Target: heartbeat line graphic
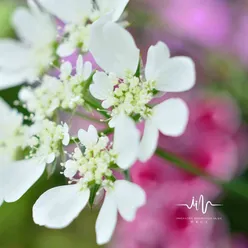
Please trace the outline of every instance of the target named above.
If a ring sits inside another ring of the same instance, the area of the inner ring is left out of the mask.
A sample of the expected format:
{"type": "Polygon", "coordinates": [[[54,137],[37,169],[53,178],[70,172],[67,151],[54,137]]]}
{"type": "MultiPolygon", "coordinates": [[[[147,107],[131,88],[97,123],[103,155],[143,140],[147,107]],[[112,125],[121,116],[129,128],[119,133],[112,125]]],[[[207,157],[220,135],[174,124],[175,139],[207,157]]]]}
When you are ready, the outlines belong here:
{"type": "Polygon", "coordinates": [[[178,206],[184,206],[188,208],[189,209],[195,208],[197,212],[198,211],[201,210],[203,214],[206,214],[208,209],[209,205],[213,207],[216,207],[223,206],[223,204],[214,204],[210,201],[207,201],[205,204],[204,196],[202,195],[200,195],[198,202],[193,196],[192,199],[191,205],[185,204],[175,204],[178,206]]]}

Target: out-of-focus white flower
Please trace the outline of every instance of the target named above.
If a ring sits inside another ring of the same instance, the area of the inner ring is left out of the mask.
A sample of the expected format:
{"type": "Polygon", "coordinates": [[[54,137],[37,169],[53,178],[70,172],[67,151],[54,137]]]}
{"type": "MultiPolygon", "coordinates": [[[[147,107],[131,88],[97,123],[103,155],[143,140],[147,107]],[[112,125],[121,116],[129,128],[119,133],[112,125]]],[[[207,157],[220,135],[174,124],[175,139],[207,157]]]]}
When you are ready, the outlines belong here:
{"type": "MultiPolygon", "coordinates": [[[[70,138],[68,132],[68,128],[67,124],[59,125],[45,119],[42,123],[36,124],[30,127],[27,127],[23,133],[22,143],[17,143],[22,150],[22,160],[18,160],[16,159],[3,164],[3,169],[0,168],[0,204],[3,200],[10,203],[16,201],[38,180],[45,170],[46,164],[54,162],[55,158],[59,156],[62,149],[62,145],[68,145],[70,138]],[[24,147],[29,152],[24,159],[24,147]]],[[[10,119],[8,123],[11,126],[13,119],[10,119]]]]}
{"type": "Polygon", "coordinates": [[[1,158],[0,175],[0,206],[3,201],[12,202],[18,200],[28,189],[40,176],[44,170],[43,166],[39,166],[37,159],[25,160],[19,160],[23,158],[23,143],[25,142],[26,138],[25,134],[28,127],[23,124],[23,116],[16,111],[12,109],[1,99],[0,102],[0,111],[2,115],[1,121],[0,144],[0,154],[1,158]]]}
{"type": "Polygon", "coordinates": [[[83,130],[79,130],[78,135],[80,142],[69,160],[64,165],[65,168],[64,175],[77,184],[72,185],[57,187],[46,192],[38,199],[33,208],[33,216],[35,223],[51,228],[63,228],[69,225],[79,214],[86,205],[90,198],[91,190],[92,186],[97,185],[98,192],[103,189],[106,191],[105,199],[96,223],[97,243],[102,244],[107,243],[110,239],[113,233],[117,220],[117,211],[126,221],[132,221],[135,217],[137,209],[145,204],[146,200],[145,193],[139,186],[124,180],[115,180],[111,168],[117,166],[123,169],[127,169],[134,163],[137,158],[139,145],[139,133],[135,126],[134,121],[122,114],[117,121],[116,129],[115,129],[113,146],[112,147],[107,136],[103,136],[99,137],[97,131],[93,125],[89,126],[88,131],[83,130]],[[127,144],[126,138],[133,137],[134,142],[127,144]],[[120,132],[124,126],[127,128],[125,133],[120,132]]]}
{"type": "Polygon", "coordinates": [[[62,0],[58,1],[54,0],[38,0],[39,3],[48,11],[60,19],[65,23],[64,32],[65,34],[62,43],[58,48],[57,52],[61,57],[67,56],[73,53],[76,48],[80,48],[84,52],[88,51],[90,35],[91,23],[93,22],[102,16],[108,13],[112,16],[109,18],[113,21],[117,21],[120,17],[124,10],[129,0],[98,0],[94,1],[90,0],[62,0]]]}
{"type": "MultiPolygon", "coordinates": [[[[181,135],[184,131],[188,120],[188,110],[186,104],[180,99],[175,98],[167,100],[160,104],[154,107],[149,105],[150,101],[154,98],[154,92],[179,92],[189,90],[195,83],[195,70],[193,61],[187,57],[178,57],[170,58],[170,53],[168,48],[164,43],[160,42],[149,48],[145,71],[145,77],[142,75],[135,76],[138,67],[140,54],[131,35],[123,28],[115,23],[106,21],[105,17],[92,24],[92,32],[90,44],[90,50],[96,61],[102,68],[106,72],[96,72],[93,79],[95,83],[90,86],[90,93],[96,98],[103,101],[102,106],[107,109],[111,108],[111,114],[112,118],[109,123],[110,127],[115,127],[115,121],[119,114],[123,113],[131,117],[135,117],[146,121],[144,134],[141,143],[139,160],[145,161],[151,157],[155,150],[157,145],[159,131],[166,135],[175,136],[181,135]],[[101,40],[101,43],[96,41],[101,40]]],[[[126,131],[124,126],[123,132],[126,131]]]]}
{"type": "Polygon", "coordinates": [[[0,110],[1,114],[0,133],[0,154],[1,158],[0,173],[0,206],[4,200],[4,180],[6,180],[6,175],[5,173],[7,166],[17,159],[18,155],[19,148],[21,148],[24,138],[22,124],[23,120],[23,116],[16,111],[12,109],[0,98],[0,110]]]}
{"type": "Polygon", "coordinates": [[[72,66],[70,62],[66,62],[62,64],[60,70],[61,70],[60,79],[54,77],[48,76],[44,76],[40,86],[33,89],[29,87],[22,88],[19,94],[19,99],[25,104],[27,108],[30,112],[34,113],[33,120],[41,120],[47,118],[51,118],[55,115],[55,110],[59,109],[72,110],[78,106],[83,105],[84,101],[83,91],[85,82],[90,76],[92,72],[92,66],[90,62],[83,63],[83,59],[80,54],[77,61],[76,74],[72,76],[72,66]]]}
{"type": "Polygon", "coordinates": [[[0,110],[1,114],[0,133],[0,153],[2,165],[3,164],[9,163],[16,160],[18,156],[18,150],[22,145],[25,139],[24,136],[25,128],[26,127],[22,126],[23,120],[23,116],[16,111],[17,110],[11,109],[0,97],[0,110]]]}
{"type": "Polygon", "coordinates": [[[54,59],[54,45],[56,41],[56,28],[55,24],[49,15],[41,11],[32,0],[28,0],[29,8],[20,7],[14,12],[12,20],[13,25],[21,41],[18,41],[10,39],[0,39],[0,89],[11,87],[25,82],[32,83],[43,73],[49,68],[50,64],[54,59]]]}

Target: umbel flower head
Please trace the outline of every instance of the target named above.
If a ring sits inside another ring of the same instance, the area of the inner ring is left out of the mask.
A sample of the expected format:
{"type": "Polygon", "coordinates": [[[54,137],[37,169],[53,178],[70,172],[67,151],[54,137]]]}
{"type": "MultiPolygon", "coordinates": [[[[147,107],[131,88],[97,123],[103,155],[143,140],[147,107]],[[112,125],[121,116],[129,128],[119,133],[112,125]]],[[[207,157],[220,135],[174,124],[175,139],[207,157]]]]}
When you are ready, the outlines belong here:
{"type": "Polygon", "coordinates": [[[118,211],[125,220],[130,221],[134,220],[137,209],[145,204],[146,198],[143,189],[133,183],[123,180],[117,180],[113,174],[113,168],[127,169],[136,161],[139,144],[139,133],[132,120],[122,115],[117,121],[117,126],[115,130],[113,146],[109,141],[109,138],[105,136],[99,136],[95,127],[90,125],[87,131],[81,129],[78,133],[78,137],[80,142],[70,157],[72,157],[63,165],[65,168],[64,175],[69,179],[72,185],[57,187],[47,191],[38,199],[33,208],[33,217],[36,224],[52,228],[63,228],[69,225],[79,214],[89,201],[91,205],[97,192],[105,190],[105,199],[98,217],[96,224],[97,243],[102,244],[106,243],[110,240],[116,225],[118,211]],[[134,142],[127,147],[127,138],[133,137],[134,142]],[[124,133],[120,132],[125,125],[127,131],[124,133]]]}
{"type": "MultiPolygon", "coordinates": [[[[9,127],[5,127],[4,132],[8,130],[12,130],[12,138],[9,134],[8,139],[1,140],[1,152],[5,154],[0,156],[4,158],[8,156],[3,162],[0,168],[0,204],[4,201],[9,202],[13,202],[18,200],[40,177],[43,173],[47,164],[54,162],[56,158],[60,156],[62,145],[67,145],[69,142],[68,126],[65,124],[62,126],[48,120],[45,120],[40,123],[37,123],[30,127],[21,125],[20,121],[22,120],[18,114],[6,109],[6,105],[1,104],[1,108],[3,108],[3,113],[5,113],[5,117],[9,127]],[[12,150],[8,149],[11,145],[12,150]],[[26,152],[27,156],[23,156],[26,152]]],[[[3,138],[5,133],[2,133],[1,136],[3,138]]]]}
{"type": "Polygon", "coordinates": [[[60,0],[58,5],[58,0],[38,0],[39,3],[49,12],[57,17],[65,23],[64,32],[60,46],[58,48],[57,53],[62,57],[71,55],[77,47],[83,52],[87,52],[89,45],[91,24],[96,20],[107,13],[111,12],[111,19],[113,22],[118,20],[123,12],[129,0],[98,0],[94,1],[90,0],[60,0]]]}
{"type": "Polygon", "coordinates": [[[50,67],[50,63],[54,60],[54,46],[56,39],[56,27],[50,16],[46,13],[42,12],[32,0],[28,0],[29,8],[20,7],[13,13],[12,23],[21,41],[18,41],[10,39],[0,39],[0,89],[11,87],[25,82],[32,83],[50,67]]]}
{"type": "Polygon", "coordinates": [[[157,146],[159,131],[166,135],[179,136],[184,132],[188,119],[188,108],[180,98],[172,98],[155,105],[152,100],[162,94],[169,92],[179,92],[189,90],[195,84],[195,70],[193,61],[186,57],[171,58],[169,50],[162,41],[149,48],[146,64],[144,68],[139,51],[132,36],[118,22],[129,0],[37,0],[43,8],[65,23],[61,38],[56,37],[55,19],[39,9],[33,1],[29,0],[30,10],[20,8],[14,14],[13,23],[22,42],[7,40],[0,41],[0,89],[26,82],[35,84],[23,87],[19,93],[19,100],[31,115],[24,117],[17,112],[10,109],[4,102],[0,100],[0,109],[4,117],[1,121],[0,144],[0,152],[4,161],[0,168],[0,203],[16,201],[38,180],[45,170],[55,171],[56,165],[61,165],[63,175],[68,181],[68,185],[56,187],[42,194],[33,206],[33,220],[39,225],[51,228],[62,228],[67,226],[75,219],[88,203],[92,207],[99,195],[105,197],[95,225],[98,245],[105,244],[110,240],[116,226],[118,213],[127,221],[133,221],[139,208],[146,204],[146,195],[141,187],[128,181],[129,168],[138,160],[145,161],[152,156],[157,146]],[[105,122],[110,127],[99,134],[94,126],[90,125],[88,130],[80,129],[77,138],[70,138],[68,125],[59,120],[59,111],[71,112],[70,125],[76,115],[89,120],[105,122]],[[97,63],[103,70],[95,72],[89,62],[84,62],[82,55],[79,55],[75,70],[70,62],[61,62],[56,53],[60,56],[68,56],[76,50],[84,53],[89,50],[97,63]],[[56,77],[49,75],[47,71],[52,62],[60,67],[60,74],[56,77]],[[145,128],[142,138],[135,124],[145,121],[145,128]],[[65,152],[63,148],[74,141],[76,147],[72,153],[65,152]],[[91,110],[107,118],[99,120],[88,115],[91,110]],[[115,171],[122,172],[127,180],[117,179],[115,171]],[[84,113],[80,113],[77,109],[78,105],[84,108],[84,113]],[[113,133],[113,140],[102,133],[113,133]],[[40,76],[40,82],[35,81],[40,76]]]}
{"type": "Polygon", "coordinates": [[[117,24],[108,21],[108,15],[95,22],[92,26],[92,32],[90,46],[90,50],[97,62],[105,72],[96,72],[93,79],[94,83],[90,87],[90,91],[93,96],[102,101],[102,107],[110,110],[111,119],[109,123],[109,127],[114,127],[116,118],[122,113],[134,119],[145,120],[145,129],[141,144],[140,152],[139,156],[140,160],[145,161],[151,157],[157,146],[158,135],[160,130],[164,135],[175,136],[179,136],[184,132],[188,119],[188,109],[185,103],[181,99],[173,98],[165,101],[155,106],[151,106],[150,102],[158,92],[180,92],[188,90],[195,84],[195,70],[193,61],[187,57],[178,57],[170,58],[170,53],[168,48],[163,42],[159,42],[154,46],[149,47],[145,70],[145,75],[140,75],[141,68],[139,64],[140,54],[131,35],[123,28],[117,24]],[[101,40],[101,45],[96,41],[101,40]]]}
{"type": "Polygon", "coordinates": [[[85,85],[86,81],[90,76],[92,72],[92,66],[90,62],[83,63],[83,59],[81,55],[79,55],[77,61],[76,72],[73,76],[73,70],[72,66],[70,62],[65,62],[61,64],[59,78],[54,77],[46,75],[44,76],[40,85],[34,89],[30,87],[23,87],[19,93],[19,98],[24,105],[28,110],[30,112],[34,114],[33,119],[37,121],[47,118],[53,118],[55,114],[57,109],[70,110],[74,110],[75,108],[84,104],[84,97],[85,85]]]}

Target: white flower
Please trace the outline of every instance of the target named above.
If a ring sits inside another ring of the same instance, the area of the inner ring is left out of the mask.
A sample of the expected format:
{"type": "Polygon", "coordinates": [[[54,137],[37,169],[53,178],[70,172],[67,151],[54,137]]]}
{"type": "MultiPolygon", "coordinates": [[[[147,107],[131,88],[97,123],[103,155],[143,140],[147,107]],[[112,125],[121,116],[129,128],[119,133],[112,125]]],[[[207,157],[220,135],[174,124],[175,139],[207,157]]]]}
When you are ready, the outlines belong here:
{"type": "Polygon", "coordinates": [[[45,119],[41,124],[37,124],[31,127],[26,129],[27,132],[23,139],[23,143],[18,145],[25,147],[30,151],[28,156],[24,159],[3,164],[3,169],[0,168],[0,201],[12,202],[16,201],[39,179],[45,170],[46,164],[54,162],[55,158],[60,155],[62,145],[68,145],[69,141],[68,127],[66,124],[57,126],[56,124],[45,119]]]}
{"type": "Polygon", "coordinates": [[[0,39],[0,89],[11,87],[25,82],[32,83],[45,71],[49,68],[50,64],[54,59],[54,44],[56,40],[56,28],[54,22],[47,14],[40,11],[40,10],[32,0],[27,1],[31,10],[20,6],[14,13],[12,20],[13,25],[21,41],[18,41],[10,39],[0,39]]]}
{"type": "Polygon", "coordinates": [[[69,129],[67,124],[59,125],[53,122],[46,119],[36,123],[30,129],[29,137],[27,137],[27,141],[24,145],[30,149],[29,153],[27,157],[31,158],[35,157],[48,164],[54,162],[55,158],[60,156],[62,145],[68,145],[70,140],[69,132],[68,134],[69,129]]]}
{"type": "Polygon", "coordinates": [[[59,2],[55,0],[37,0],[46,10],[60,19],[66,24],[64,28],[64,35],[62,43],[59,47],[57,51],[58,55],[63,57],[72,54],[76,48],[80,48],[83,52],[87,52],[88,50],[90,35],[91,23],[107,13],[111,13],[110,19],[113,21],[117,21],[120,17],[124,10],[129,0],[97,0],[93,2],[92,0],[85,0],[81,1],[75,0],[60,0],[59,2]]]}
{"type": "Polygon", "coordinates": [[[102,244],[107,243],[110,239],[113,233],[117,220],[117,211],[126,221],[133,221],[137,210],[146,203],[146,197],[144,192],[139,186],[124,180],[115,180],[110,166],[118,166],[123,169],[129,168],[136,159],[139,145],[139,132],[135,128],[135,123],[130,119],[121,114],[117,122],[117,126],[114,135],[114,143],[112,147],[107,136],[103,136],[99,137],[94,126],[89,126],[88,131],[80,130],[78,134],[80,142],[69,160],[64,164],[65,168],[64,175],[76,184],[66,186],[56,187],[46,192],[38,199],[33,208],[33,216],[35,223],[44,226],[51,228],[63,228],[69,225],[79,214],[86,205],[90,198],[91,186],[98,185],[98,192],[104,189],[106,193],[105,199],[96,223],[97,243],[102,244]],[[135,137],[136,142],[129,144],[128,149],[124,137],[135,137]],[[120,133],[119,124],[126,127],[126,133],[120,133]]]}
{"type": "Polygon", "coordinates": [[[0,97],[0,110],[1,114],[0,131],[0,153],[2,165],[3,164],[9,163],[16,160],[18,156],[18,150],[22,145],[24,141],[24,134],[25,128],[26,127],[22,126],[23,120],[23,116],[15,110],[10,108],[0,97]]]}
{"type": "Polygon", "coordinates": [[[96,98],[103,101],[102,106],[107,109],[111,108],[111,114],[112,118],[108,125],[114,128],[116,119],[121,112],[128,116],[146,121],[145,130],[141,143],[140,154],[139,156],[140,160],[145,161],[150,158],[156,149],[159,131],[166,135],[175,136],[181,135],[184,131],[188,120],[188,110],[186,104],[181,100],[176,98],[167,100],[153,108],[149,104],[154,97],[154,91],[171,92],[179,92],[189,90],[195,84],[195,70],[193,61],[187,57],[178,57],[170,58],[169,48],[163,43],[159,41],[155,46],[151,46],[149,50],[145,70],[145,76],[135,76],[139,62],[139,51],[131,35],[124,29],[115,23],[107,22],[104,18],[99,20],[92,25],[92,33],[90,45],[90,50],[96,61],[102,68],[106,72],[96,72],[93,79],[95,83],[90,86],[90,93],[96,98]],[[96,42],[101,39],[101,43],[96,42]]]}
{"type": "Polygon", "coordinates": [[[3,201],[12,202],[18,200],[37,180],[41,175],[45,169],[45,165],[40,163],[39,159],[35,159],[25,160],[22,155],[23,151],[23,144],[26,139],[25,133],[28,128],[27,126],[22,125],[23,121],[22,115],[17,112],[9,107],[3,100],[0,100],[0,111],[2,115],[1,121],[0,142],[0,154],[1,158],[0,173],[0,206],[3,201]]]}
{"type": "Polygon", "coordinates": [[[97,243],[100,245],[104,244],[110,241],[116,225],[117,221],[117,213],[119,213],[124,220],[131,222],[135,219],[136,211],[141,207],[145,205],[146,201],[146,197],[145,193],[142,188],[135,184],[124,180],[116,180],[113,186],[114,187],[107,190],[104,201],[103,206],[102,206],[96,222],[96,227],[97,243]]]}
{"type": "Polygon", "coordinates": [[[18,151],[21,146],[23,142],[23,131],[21,126],[23,121],[23,116],[16,111],[12,110],[0,97],[0,111],[2,116],[0,126],[0,154],[1,158],[0,173],[0,206],[4,200],[4,189],[3,191],[5,177],[6,177],[5,171],[7,167],[7,165],[11,163],[16,160],[18,155],[18,151]]]}
{"type": "Polygon", "coordinates": [[[49,76],[44,76],[40,85],[33,89],[29,87],[22,88],[19,94],[19,98],[25,105],[28,110],[34,114],[33,118],[35,121],[54,117],[56,110],[60,108],[67,110],[72,110],[79,106],[83,105],[84,101],[83,97],[84,83],[90,76],[92,72],[92,66],[90,62],[83,63],[83,59],[80,54],[77,61],[76,74],[72,75],[73,72],[71,63],[67,62],[63,63],[60,68],[61,72],[59,79],[49,76]]]}

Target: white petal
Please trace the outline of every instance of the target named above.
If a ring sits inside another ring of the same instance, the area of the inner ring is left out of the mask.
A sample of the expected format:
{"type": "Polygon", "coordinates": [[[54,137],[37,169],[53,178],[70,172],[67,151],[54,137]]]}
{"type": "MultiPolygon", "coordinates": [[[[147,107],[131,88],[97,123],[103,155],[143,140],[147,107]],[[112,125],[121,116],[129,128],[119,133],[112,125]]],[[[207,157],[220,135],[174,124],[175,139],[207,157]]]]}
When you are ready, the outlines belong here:
{"type": "Polygon", "coordinates": [[[38,76],[36,71],[34,67],[32,71],[32,69],[31,67],[29,68],[21,69],[17,71],[1,71],[0,69],[0,90],[5,89],[19,85],[25,82],[31,83],[35,81],[36,80],[38,76]]]}
{"type": "Polygon", "coordinates": [[[48,155],[46,159],[46,163],[48,164],[52,163],[55,159],[55,153],[52,153],[48,155]]]}
{"type": "Polygon", "coordinates": [[[1,164],[0,169],[0,206],[1,206],[4,200],[4,192],[5,192],[4,190],[6,185],[5,181],[7,180],[6,176],[7,178],[8,173],[6,175],[6,172],[8,172],[8,167],[6,164],[1,164]]]}
{"type": "Polygon", "coordinates": [[[123,114],[121,114],[117,119],[114,134],[114,143],[113,147],[115,151],[116,151],[118,155],[117,162],[118,166],[123,169],[127,169],[131,167],[136,160],[138,156],[139,146],[140,134],[137,128],[136,127],[135,123],[132,119],[128,117],[123,114]]]}
{"type": "Polygon", "coordinates": [[[1,98],[0,99],[0,112],[4,115],[2,116],[6,115],[10,115],[10,114],[12,110],[10,106],[1,98]]]}
{"type": "Polygon", "coordinates": [[[35,24],[36,24],[36,20],[29,10],[23,7],[18,7],[13,14],[12,22],[14,27],[15,27],[15,30],[20,38],[25,42],[29,44],[33,44],[35,43],[36,35],[35,35],[39,30],[35,29],[37,28],[35,24]]]}
{"type": "Polygon", "coordinates": [[[63,43],[59,45],[56,52],[57,52],[57,56],[58,55],[61,57],[66,57],[74,53],[74,52],[76,48],[74,47],[69,43],[63,43]]]}
{"type": "Polygon", "coordinates": [[[9,165],[7,179],[5,187],[5,199],[3,199],[7,202],[13,202],[18,200],[42,175],[45,169],[45,163],[40,161],[40,159],[34,158],[34,159],[18,161],[13,163],[9,165]]]}
{"type": "Polygon", "coordinates": [[[141,207],[145,205],[146,201],[146,195],[143,189],[139,186],[133,183],[123,180],[117,180],[114,185],[114,197],[117,204],[118,210],[123,219],[127,221],[133,221],[135,218],[137,210],[141,207]]]}
{"type": "Polygon", "coordinates": [[[10,69],[15,70],[23,68],[25,68],[29,65],[30,61],[31,51],[28,47],[20,42],[10,39],[0,39],[0,67],[4,68],[5,70],[10,69]]]}
{"type": "Polygon", "coordinates": [[[98,134],[96,128],[92,125],[90,125],[88,129],[88,131],[86,131],[82,129],[81,128],[78,132],[78,137],[80,141],[80,143],[87,147],[87,146],[91,146],[97,143],[98,138],[98,134]]]}
{"type": "Polygon", "coordinates": [[[86,80],[91,76],[92,72],[92,64],[88,61],[86,61],[84,65],[83,72],[84,80],[86,80]]]}
{"type": "MultiPolygon", "coordinates": [[[[115,117],[112,117],[108,124],[110,128],[114,128],[116,125],[117,119],[118,121],[118,116],[113,116],[115,117]]],[[[102,104],[103,107],[107,109],[108,108],[112,106],[111,102],[107,101],[104,101],[102,104]]]]}
{"type": "Polygon", "coordinates": [[[125,8],[129,1],[130,0],[96,0],[96,2],[100,12],[100,16],[103,16],[107,14],[107,13],[111,13],[111,20],[114,22],[118,20],[124,11],[125,8]]]}
{"type": "Polygon", "coordinates": [[[176,58],[169,59],[169,60],[166,64],[163,70],[160,71],[157,80],[157,84],[156,89],[161,91],[168,92],[179,92],[186,91],[190,89],[194,86],[196,78],[195,71],[195,67],[194,63],[191,58],[187,57],[174,57],[176,58]]]}
{"type": "Polygon", "coordinates": [[[72,72],[72,64],[71,63],[67,61],[68,62],[63,63],[61,66],[60,70],[64,73],[68,75],[70,75],[72,72]]]}
{"type": "Polygon", "coordinates": [[[114,231],[117,221],[117,206],[112,195],[112,193],[106,193],[106,195],[102,206],[97,219],[96,224],[96,231],[97,243],[98,245],[102,245],[108,243],[110,240],[114,231]]]}
{"type": "Polygon", "coordinates": [[[109,96],[113,90],[113,85],[109,77],[103,72],[100,72],[98,71],[94,74],[93,79],[94,83],[90,85],[90,93],[97,99],[102,100],[106,100],[109,96]]]}
{"type": "Polygon", "coordinates": [[[48,44],[56,39],[56,28],[54,23],[48,14],[41,12],[33,1],[29,1],[31,9],[31,11],[26,8],[22,7],[17,8],[13,15],[12,22],[18,35],[25,43],[33,45],[42,44],[48,44]],[[43,29],[43,32],[39,31],[43,29]]]}
{"type": "MultiPolygon", "coordinates": [[[[108,100],[104,100],[102,103],[102,107],[106,109],[109,109],[112,105],[113,107],[113,103],[114,104],[112,99],[106,99],[108,100]]],[[[109,127],[114,127],[115,126],[114,121],[114,116],[109,122],[109,127]]]]}
{"type": "Polygon", "coordinates": [[[143,162],[144,162],[151,158],[155,151],[156,150],[159,136],[159,132],[156,126],[155,127],[151,121],[147,120],[145,124],[145,127],[143,136],[140,144],[139,155],[139,160],[143,162]]]}
{"type": "Polygon", "coordinates": [[[76,69],[77,75],[82,75],[83,73],[83,59],[82,55],[79,55],[77,61],[76,65],[76,69]]]}
{"type": "Polygon", "coordinates": [[[149,80],[155,80],[158,76],[158,74],[161,69],[168,60],[170,56],[170,52],[169,49],[166,44],[160,41],[155,46],[151,46],[148,51],[146,66],[145,71],[146,79],[149,80]]]}
{"type": "Polygon", "coordinates": [[[78,166],[76,162],[73,160],[68,160],[65,164],[65,168],[64,173],[65,177],[69,178],[73,178],[76,174],[78,170],[78,166]]]}
{"type": "Polygon", "coordinates": [[[59,18],[63,21],[65,22],[69,22],[76,23],[82,20],[86,17],[90,15],[92,7],[92,1],[90,0],[58,0],[38,0],[38,1],[41,5],[43,7],[49,12],[59,18]]]}
{"type": "Polygon", "coordinates": [[[113,4],[113,10],[112,17],[112,21],[114,21],[114,22],[118,20],[121,16],[129,1],[130,0],[115,0],[113,4]]]}
{"type": "Polygon", "coordinates": [[[62,143],[65,147],[66,146],[69,144],[70,140],[70,136],[67,132],[66,134],[65,132],[64,137],[62,141],[62,143]]]}
{"type": "Polygon", "coordinates": [[[41,226],[45,226],[49,228],[59,229],[68,226],[80,213],[86,205],[89,199],[90,194],[89,190],[84,191],[80,191],[78,185],[76,184],[74,185],[69,185],[56,187],[47,191],[39,197],[39,198],[36,202],[33,207],[33,218],[35,223],[41,226]]]}
{"type": "Polygon", "coordinates": [[[154,107],[154,112],[152,118],[153,125],[155,125],[164,135],[173,136],[180,136],[184,132],[188,122],[189,114],[188,108],[184,101],[178,98],[171,98],[154,107]]]}
{"type": "Polygon", "coordinates": [[[110,22],[106,22],[106,16],[105,18],[100,19],[93,24],[91,30],[90,46],[90,50],[96,61],[98,65],[102,68],[107,72],[115,73],[119,77],[124,77],[127,71],[133,74],[136,72],[138,66],[139,60],[139,50],[136,46],[135,42],[131,34],[118,24],[110,22]]]}

